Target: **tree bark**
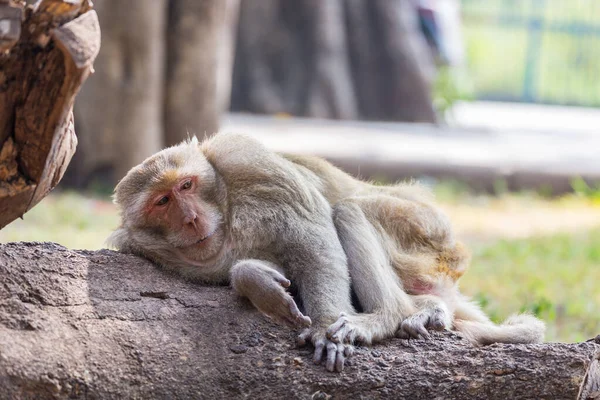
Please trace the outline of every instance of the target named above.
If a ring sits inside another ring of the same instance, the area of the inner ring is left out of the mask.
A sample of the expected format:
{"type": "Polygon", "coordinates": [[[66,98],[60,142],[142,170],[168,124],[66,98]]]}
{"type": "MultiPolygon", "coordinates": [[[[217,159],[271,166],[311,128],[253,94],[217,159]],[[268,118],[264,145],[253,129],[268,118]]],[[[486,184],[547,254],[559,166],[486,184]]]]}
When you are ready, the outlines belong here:
{"type": "Polygon", "coordinates": [[[10,2],[2,0],[0,4],[0,48],[4,53],[0,55],[0,166],[0,228],[21,216],[39,202],[60,181],[73,154],[77,143],[74,128],[72,111],[74,99],[80,87],[92,70],[92,65],[100,47],[100,33],[97,17],[88,0],[71,1],[55,0],[43,0],[34,7],[26,6],[24,2],[10,2]]]}
{"type": "Polygon", "coordinates": [[[233,398],[290,399],[367,398],[428,399],[439,398],[468,399],[596,399],[600,389],[600,340],[574,344],[502,345],[475,348],[452,333],[437,334],[429,341],[406,341],[394,339],[370,348],[359,348],[342,374],[329,373],[311,362],[311,349],[296,349],[293,333],[268,321],[245,302],[236,297],[229,288],[197,285],[161,271],[144,259],[111,251],[71,251],[51,243],[0,244],[0,386],[2,399],[113,398],[233,398]]]}

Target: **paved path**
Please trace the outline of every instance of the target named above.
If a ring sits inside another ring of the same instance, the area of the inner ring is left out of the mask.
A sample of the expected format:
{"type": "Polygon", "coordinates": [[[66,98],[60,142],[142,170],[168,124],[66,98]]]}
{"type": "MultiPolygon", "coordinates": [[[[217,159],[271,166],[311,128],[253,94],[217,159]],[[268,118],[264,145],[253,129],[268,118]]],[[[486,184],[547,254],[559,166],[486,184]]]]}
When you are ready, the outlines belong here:
{"type": "Polygon", "coordinates": [[[537,188],[543,186],[552,186],[555,192],[569,191],[571,178],[578,176],[600,181],[600,110],[562,107],[483,103],[459,104],[455,110],[454,119],[449,127],[439,127],[428,125],[397,123],[338,121],[231,114],[224,119],[223,130],[245,133],[258,138],[273,150],[321,155],[331,160],[350,172],[365,177],[386,177],[393,180],[402,178],[426,176],[461,179],[481,188],[490,189],[499,178],[505,179],[510,189],[537,188]]]}

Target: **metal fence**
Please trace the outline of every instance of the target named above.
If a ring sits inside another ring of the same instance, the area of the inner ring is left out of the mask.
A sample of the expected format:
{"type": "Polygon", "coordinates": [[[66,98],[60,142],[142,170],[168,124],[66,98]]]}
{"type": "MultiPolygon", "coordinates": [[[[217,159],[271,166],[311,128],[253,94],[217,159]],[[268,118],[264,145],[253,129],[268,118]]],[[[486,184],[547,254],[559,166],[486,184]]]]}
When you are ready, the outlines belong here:
{"type": "Polygon", "coordinates": [[[476,98],[483,99],[590,106],[600,106],[600,0],[462,0],[462,14],[469,72],[472,79],[476,98]]]}

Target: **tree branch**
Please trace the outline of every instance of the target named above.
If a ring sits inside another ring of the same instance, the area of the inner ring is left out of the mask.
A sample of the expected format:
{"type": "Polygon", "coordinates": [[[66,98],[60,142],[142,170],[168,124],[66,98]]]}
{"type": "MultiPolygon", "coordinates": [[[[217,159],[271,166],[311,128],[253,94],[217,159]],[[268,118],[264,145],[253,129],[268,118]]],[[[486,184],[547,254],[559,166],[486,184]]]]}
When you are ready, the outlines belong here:
{"type": "Polygon", "coordinates": [[[229,288],[196,285],[166,273],[140,258],[111,251],[71,251],[51,243],[0,244],[0,387],[7,398],[242,398],[389,398],[423,399],[442,398],[465,399],[554,399],[597,398],[600,385],[599,355],[600,341],[574,344],[502,345],[475,348],[452,333],[437,334],[429,341],[408,341],[393,339],[371,348],[359,348],[342,374],[330,373],[311,363],[311,349],[296,349],[293,332],[272,323],[234,295],[229,288]]]}
{"type": "Polygon", "coordinates": [[[0,228],[21,216],[40,201],[60,181],[75,150],[77,142],[74,130],[72,109],[75,96],[88,75],[92,72],[92,65],[100,47],[100,32],[97,17],[88,0],[42,0],[34,6],[25,6],[22,1],[15,1],[9,4],[0,4],[0,20],[10,24],[10,29],[0,35],[0,49],[9,50],[0,56],[0,169],[0,228]],[[24,21],[19,25],[24,14],[24,21]]]}

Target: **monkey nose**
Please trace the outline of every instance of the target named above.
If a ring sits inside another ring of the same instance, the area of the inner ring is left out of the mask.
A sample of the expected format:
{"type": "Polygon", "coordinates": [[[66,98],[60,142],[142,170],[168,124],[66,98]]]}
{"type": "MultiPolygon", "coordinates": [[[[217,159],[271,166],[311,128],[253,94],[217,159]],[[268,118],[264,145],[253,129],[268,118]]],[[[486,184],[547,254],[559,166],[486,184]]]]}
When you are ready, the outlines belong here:
{"type": "Polygon", "coordinates": [[[190,225],[190,226],[195,228],[196,224],[196,222],[198,218],[196,214],[190,214],[192,215],[185,216],[184,219],[184,224],[186,225],[190,225]]]}

